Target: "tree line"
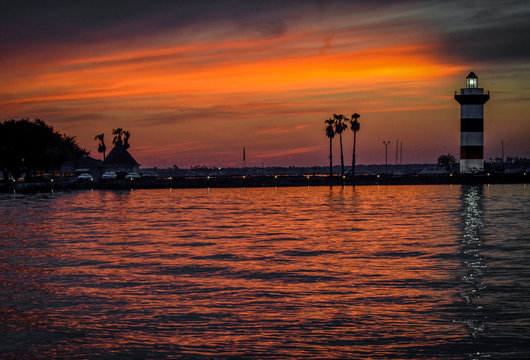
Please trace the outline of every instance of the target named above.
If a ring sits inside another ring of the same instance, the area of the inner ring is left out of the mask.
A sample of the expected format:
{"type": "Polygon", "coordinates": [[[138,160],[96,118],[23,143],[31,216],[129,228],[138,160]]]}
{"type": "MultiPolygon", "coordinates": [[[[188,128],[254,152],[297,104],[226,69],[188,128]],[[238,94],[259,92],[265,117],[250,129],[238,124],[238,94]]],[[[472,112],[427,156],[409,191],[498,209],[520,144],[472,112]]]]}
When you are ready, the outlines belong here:
{"type": "Polygon", "coordinates": [[[47,172],[58,169],[64,161],[74,160],[84,155],[88,154],[88,150],[83,149],[77,144],[76,137],[67,135],[58,131],[40,119],[31,120],[27,119],[16,120],[12,119],[0,123],[0,172],[2,172],[4,181],[8,181],[10,174],[15,180],[24,175],[26,180],[33,178],[39,172],[47,172]]]}
{"type": "Polygon", "coordinates": [[[356,152],[356,135],[360,128],[360,124],[358,120],[361,116],[357,113],[353,113],[350,118],[342,114],[333,114],[333,117],[324,121],[325,125],[324,132],[326,137],[329,138],[330,146],[330,152],[329,156],[330,164],[330,177],[334,176],[333,175],[332,144],[333,139],[338,133],[340,141],[341,172],[341,176],[344,177],[344,159],[343,154],[342,133],[348,129],[348,123],[354,135],[353,142],[352,169],[352,179],[355,174],[356,152]]]}
{"type": "MultiPolygon", "coordinates": [[[[341,164],[341,176],[344,177],[344,164],[343,151],[342,134],[348,129],[348,125],[354,136],[353,141],[352,168],[352,179],[355,174],[356,154],[356,135],[360,128],[360,124],[358,120],[361,116],[357,113],[353,113],[350,118],[342,114],[333,114],[333,117],[325,120],[324,132],[326,137],[329,138],[330,146],[329,161],[330,159],[330,177],[333,177],[333,162],[332,158],[333,152],[332,142],[336,134],[339,135],[341,164]]],[[[450,154],[440,155],[437,160],[437,165],[449,171],[454,171],[458,164],[454,156],[450,154]]]]}

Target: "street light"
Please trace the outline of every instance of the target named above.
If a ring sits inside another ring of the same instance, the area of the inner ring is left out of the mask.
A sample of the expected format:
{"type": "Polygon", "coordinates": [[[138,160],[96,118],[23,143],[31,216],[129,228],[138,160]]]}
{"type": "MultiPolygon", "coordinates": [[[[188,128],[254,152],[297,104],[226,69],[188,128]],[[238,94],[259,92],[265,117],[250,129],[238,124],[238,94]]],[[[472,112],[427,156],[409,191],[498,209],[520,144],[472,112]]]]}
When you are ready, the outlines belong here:
{"type": "Polygon", "coordinates": [[[387,177],[388,173],[388,157],[387,148],[390,141],[383,141],[383,143],[385,146],[385,174],[387,177]]]}

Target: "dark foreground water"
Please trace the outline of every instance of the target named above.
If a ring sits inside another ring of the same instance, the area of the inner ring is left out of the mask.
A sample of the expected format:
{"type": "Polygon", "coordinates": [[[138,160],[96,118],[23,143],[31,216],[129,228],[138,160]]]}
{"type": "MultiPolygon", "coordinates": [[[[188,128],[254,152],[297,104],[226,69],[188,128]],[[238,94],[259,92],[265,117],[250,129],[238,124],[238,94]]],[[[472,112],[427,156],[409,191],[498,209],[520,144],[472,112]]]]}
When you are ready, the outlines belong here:
{"type": "Polygon", "coordinates": [[[137,190],[129,192],[93,191],[34,195],[0,194],[0,358],[27,359],[231,358],[450,359],[530,359],[530,190],[525,185],[447,186],[336,187],[169,190],[137,190]]]}

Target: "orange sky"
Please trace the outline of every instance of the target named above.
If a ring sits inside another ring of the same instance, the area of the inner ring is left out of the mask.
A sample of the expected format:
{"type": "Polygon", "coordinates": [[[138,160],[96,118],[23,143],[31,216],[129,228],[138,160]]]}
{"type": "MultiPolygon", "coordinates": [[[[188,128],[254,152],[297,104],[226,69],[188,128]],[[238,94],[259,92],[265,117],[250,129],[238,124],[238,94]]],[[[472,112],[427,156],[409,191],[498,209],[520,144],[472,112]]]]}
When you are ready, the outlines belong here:
{"type": "MultiPolygon", "coordinates": [[[[529,60],[508,57],[492,60],[458,53],[459,44],[452,50],[443,30],[456,31],[443,15],[434,16],[434,10],[388,7],[362,8],[363,18],[352,7],[335,5],[323,11],[309,7],[272,11],[256,18],[266,24],[266,31],[235,21],[229,17],[210,18],[208,22],[191,22],[184,25],[148,26],[139,31],[136,24],[125,20],[82,33],[96,33],[87,42],[83,36],[51,36],[32,42],[24,49],[13,44],[8,54],[0,59],[0,120],[25,117],[40,117],[61,131],[76,136],[80,144],[99,159],[94,135],[105,132],[110,151],[111,130],[120,127],[131,131],[131,153],[143,167],[160,166],[242,166],[242,148],[246,147],[247,165],[326,165],[328,156],[328,142],[323,133],[323,121],[334,113],[361,113],[357,160],[360,164],[384,163],[384,140],[402,140],[404,163],[435,162],[440,153],[459,153],[459,107],[452,97],[454,91],[464,86],[466,76],[471,70],[477,72],[480,86],[492,91],[491,101],[485,106],[485,158],[500,156],[500,143],[503,139],[507,156],[530,156],[529,135],[529,60]],[[420,21],[420,14],[429,14],[430,21],[420,21]]],[[[351,163],[352,133],[345,133],[345,163],[351,163]]],[[[335,159],[338,163],[338,144],[336,140],[335,159]]]]}

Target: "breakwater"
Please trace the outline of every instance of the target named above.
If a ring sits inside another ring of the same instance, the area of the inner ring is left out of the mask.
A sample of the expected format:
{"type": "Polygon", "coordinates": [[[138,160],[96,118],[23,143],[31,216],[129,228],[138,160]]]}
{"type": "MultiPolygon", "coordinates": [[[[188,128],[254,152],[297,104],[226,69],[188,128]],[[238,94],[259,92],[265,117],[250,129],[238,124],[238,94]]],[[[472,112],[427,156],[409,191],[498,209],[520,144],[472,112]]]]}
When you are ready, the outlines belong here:
{"type": "Polygon", "coordinates": [[[312,175],[282,176],[259,175],[247,176],[225,176],[213,177],[209,176],[197,177],[151,178],[141,178],[130,180],[121,179],[109,180],[99,180],[91,181],[68,178],[31,182],[16,182],[1,183],[0,192],[45,192],[55,190],[95,189],[111,190],[130,189],[192,188],[226,188],[249,187],[282,187],[305,186],[331,186],[374,185],[408,185],[459,184],[488,184],[511,183],[528,183],[528,173],[518,174],[492,175],[485,174],[459,175],[446,174],[440,175],[409,175],[401,176],[369,175],[357,176],[353,179],[349,177],[312,175]]]}

